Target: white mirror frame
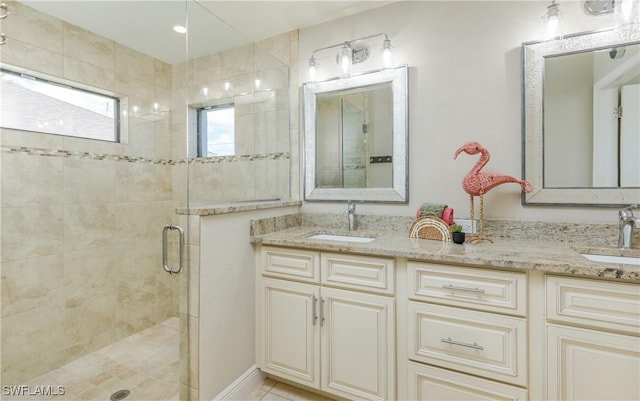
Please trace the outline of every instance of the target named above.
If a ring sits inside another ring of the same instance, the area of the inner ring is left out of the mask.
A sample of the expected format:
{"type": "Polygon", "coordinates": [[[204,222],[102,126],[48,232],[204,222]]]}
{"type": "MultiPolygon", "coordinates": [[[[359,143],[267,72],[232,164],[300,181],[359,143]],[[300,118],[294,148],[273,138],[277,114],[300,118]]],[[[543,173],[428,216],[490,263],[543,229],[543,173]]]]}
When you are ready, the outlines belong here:
{"type": "Polygon", "coordinates": [[[522,44],[523,78],[522,82],[523,104],[522,118],[523,146],[523,177],[533,185],[535,191],[522,194],[522,204],[529,205],[584,206],[596,206],[617,207],[639,202],[640,196],[640,188],[543,188],[543,173],[544,158],[543,151],[543,130],[544,124],[543,91],[545,56],[568,54],[608,48],[640,42],[640,27],[635,26],[622,30],[605,30],[576,34],[544,42],[528,42],[522,44]]]}
{"type": "Polygon", "coordinates": [[[305,83],[303,88],[304,104],[303,118],[304,140],[304,162],[305,170],[304,187],[305,201],[350,201],[404,203],[408,203],[408,66],[400,67],[356,75],[346,79],[338,79],[321,82],[311,82],[305,83]],[[393,162],[393,186],[388,188],[316,188],[316,95],[339,91],[351,88],[365,87],[391,82],[393,101],[393,124],[392,128],[393,144],[392,158],[393,162]]]}

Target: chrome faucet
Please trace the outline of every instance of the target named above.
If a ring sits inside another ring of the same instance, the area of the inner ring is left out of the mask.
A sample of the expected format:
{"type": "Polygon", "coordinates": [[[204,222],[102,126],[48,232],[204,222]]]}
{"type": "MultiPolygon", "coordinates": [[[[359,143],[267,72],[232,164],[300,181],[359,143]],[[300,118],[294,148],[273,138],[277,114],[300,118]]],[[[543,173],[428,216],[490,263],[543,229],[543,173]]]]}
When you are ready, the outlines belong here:
{"type": "Polygon", "coordinates": [[[353,202],[349,201],[348,200],[348,205],[346,211],[348,219],[348,227],[349,231],[353,231],[356,230],[356,226],[355,215],[356,206],[353,202]]]}
{"type": "Polygon", "coordinates": [[[619,234],[618,247],[622,249],[628,249],[632,248],[632,243],[633,231],[634,225],[636,228],[640,228],[640,217],[634,217],[632,209],[638,208],[638,205],[631,205],[623,209],[619,210],[619,234]]]}

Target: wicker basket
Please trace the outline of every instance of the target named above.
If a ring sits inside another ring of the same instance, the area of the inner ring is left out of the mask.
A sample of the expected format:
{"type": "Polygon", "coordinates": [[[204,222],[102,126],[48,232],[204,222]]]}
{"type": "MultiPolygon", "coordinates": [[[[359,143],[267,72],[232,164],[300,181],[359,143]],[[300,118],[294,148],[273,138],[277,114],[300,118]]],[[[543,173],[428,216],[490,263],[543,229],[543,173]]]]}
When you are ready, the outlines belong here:
{"type": "Polygon", "coordinates": [[[409,232],[409,236],[413,238],[431,239],[450,242],[452,239],[452,227],[448,225],[445,221],[435,216],[426,216],[415,220],[410,227],[409,232]]]}

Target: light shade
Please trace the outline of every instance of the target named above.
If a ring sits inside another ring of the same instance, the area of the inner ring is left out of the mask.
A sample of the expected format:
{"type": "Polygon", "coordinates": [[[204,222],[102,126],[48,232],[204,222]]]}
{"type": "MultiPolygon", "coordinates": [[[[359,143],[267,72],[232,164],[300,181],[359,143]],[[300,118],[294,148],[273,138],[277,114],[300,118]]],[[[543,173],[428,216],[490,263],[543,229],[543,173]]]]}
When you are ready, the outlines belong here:
{"type": "Polygon", "coordinates": [[[640,23],[640,0],[614,0],[614,14],[615,28],[619,29],[632,26],[640,23]]]}
{"type": "Polygon", "coordinates": [[[316,61],[313,55],[312,55],[308,62],[309,64],[309,78],[311,82],[315,82],[317,70],[316,65],[316,61]]]}
{"type": "Polygon", "coordinates": [[[389,39],[385,39],[383,42],[382,58],[383,62],[383,67],[386,68],[392,68],[393,66],[393,59],[391,49],[391,43],[389,39]]]}
{"type": "Polygon", "coordinates": [[[549,40],[549,39],[561,37],[562,21],[562,10],[559,3],[553,0],[551,5],[547,6],[547,11],[543,17],[543,40],[549,40]]]}
{"type": "Polygon", "coordinates": [[[351,73],[352,59],[352,49],[349,44],[345,44],[341,49],[339,53],[339,62],[341,74],[341,78],[346,78],[350,77],[351,73]]]}

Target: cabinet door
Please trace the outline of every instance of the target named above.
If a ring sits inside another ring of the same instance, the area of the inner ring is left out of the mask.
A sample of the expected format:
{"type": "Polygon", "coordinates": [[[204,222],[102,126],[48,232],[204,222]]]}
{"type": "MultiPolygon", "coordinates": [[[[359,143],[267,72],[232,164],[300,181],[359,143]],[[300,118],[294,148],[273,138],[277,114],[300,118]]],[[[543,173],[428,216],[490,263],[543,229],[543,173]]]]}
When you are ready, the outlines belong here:
{"type": "Polygon", "coordinates": [[[322,288],[322,295],[322,349],[323,358],[322,377],[322,389],[349,399],[372,400],[395,400],[395,375],[394,300],[387,297],[328,288],[322,288]]]}
{"type": "Polygon", "coordinates": [[[548,391],[547,400],[640,400],[640,339],[636,337],[601,332],[592,330],[551,325],[547,325],[547,387],[548,391]]]}
{"type": "Polygon", "coordinates": [[[306,284],[263,278],[261,282],[262,312],[262,354],[263,360],[261,364],[262,370],[305,385],[319,388],[320,359],[319,361],[320,347],[318,324],[318,313],[319,287],[306,284]]]}

